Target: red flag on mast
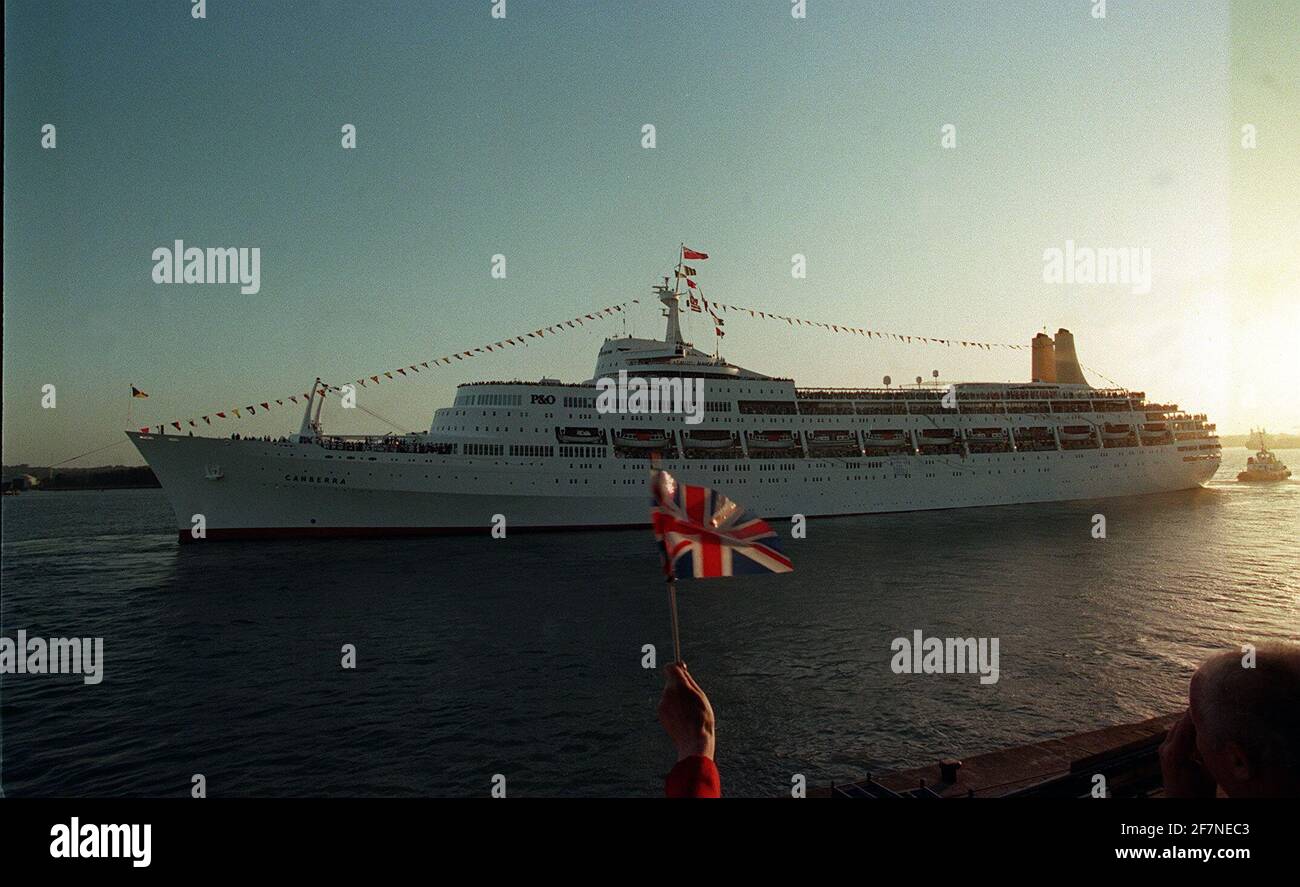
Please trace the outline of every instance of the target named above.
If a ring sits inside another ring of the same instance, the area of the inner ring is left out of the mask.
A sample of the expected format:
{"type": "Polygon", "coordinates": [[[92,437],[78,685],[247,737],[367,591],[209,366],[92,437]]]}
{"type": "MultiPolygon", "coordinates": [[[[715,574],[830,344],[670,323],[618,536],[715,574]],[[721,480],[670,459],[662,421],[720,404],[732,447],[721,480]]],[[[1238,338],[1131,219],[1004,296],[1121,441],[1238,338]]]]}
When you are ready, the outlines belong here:
{"type": "Polygon", "coordinates": [[[709,258],[708,254],[688,248],[684,248],[682,256],[683,260],[704,260],[709,258]]]}

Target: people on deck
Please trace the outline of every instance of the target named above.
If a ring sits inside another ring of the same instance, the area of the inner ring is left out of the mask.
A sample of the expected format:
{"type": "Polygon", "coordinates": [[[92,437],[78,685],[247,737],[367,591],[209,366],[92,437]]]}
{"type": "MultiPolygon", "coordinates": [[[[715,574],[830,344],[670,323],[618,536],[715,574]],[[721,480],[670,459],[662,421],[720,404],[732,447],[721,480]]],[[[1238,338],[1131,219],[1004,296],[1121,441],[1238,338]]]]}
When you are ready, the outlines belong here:
{"type": "Polygon", "coordinates": [[[1159,749],[1166,797],[1215,797],[1219,791],[1228,797],[1300,797],[1300,644],[1260,644],[1251,651],[1225,651],[1210,657],[1196,670],[1189,685],[1189,707],[1159,749]]]}

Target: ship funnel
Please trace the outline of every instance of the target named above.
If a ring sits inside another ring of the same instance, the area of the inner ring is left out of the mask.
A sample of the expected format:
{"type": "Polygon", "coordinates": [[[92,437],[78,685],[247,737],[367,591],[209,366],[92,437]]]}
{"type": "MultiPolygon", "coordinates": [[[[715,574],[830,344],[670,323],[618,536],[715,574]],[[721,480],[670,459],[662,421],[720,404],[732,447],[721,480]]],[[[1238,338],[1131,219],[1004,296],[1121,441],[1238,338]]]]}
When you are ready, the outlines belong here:
{"type": "Polygon", "coordinates": [[[1055,368],[1056,382],[1064,384],[1088,384],[1084,376],[1076,355],[1073,337],[1069,330],[1059,329],[1055,337],[1054,345],[1055,355],[1055,368]]]}
{"type": "Polygon", "coordinates": [[[1052,339],[1044,333],[1038,333],[1031,342],[1032,358],[1032,372],[1031,381],[1036,382],[1056,382],[1056,368],[1055,347],[1052,339]]]}

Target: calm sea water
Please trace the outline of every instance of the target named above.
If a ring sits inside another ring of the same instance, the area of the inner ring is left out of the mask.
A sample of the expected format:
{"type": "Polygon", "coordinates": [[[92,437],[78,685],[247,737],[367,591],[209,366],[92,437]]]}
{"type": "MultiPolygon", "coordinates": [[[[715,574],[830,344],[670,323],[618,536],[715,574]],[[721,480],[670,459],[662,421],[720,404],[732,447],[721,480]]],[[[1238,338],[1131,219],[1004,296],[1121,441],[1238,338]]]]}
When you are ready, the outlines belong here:
{"type": "MultiPolygon", "coordinates": [[[[505,774],[510,795],[658,795],[674,755],[654,716],[662,679],[640,667],[644,643],[671,659],[667,601],[648,531],[413,540],[232,543],[177,547],[170,509],[159,491],[38,493],[5,498],[0,618],[4,635],[104,637],[106,677],[97,687],[66,676],[6,676],[0,680],[4,791],[9,795],[187,795],[193,773],[205,774],[210,795],[487,795],[493,774],[505,774]],[[341,646],[357,645],[358,669],[340,668],[341,646]]],[[[683,656],[712,699],[718,718],[718,760],[728,794],[780,795],[801,772],[815,785],[861,777],[866,769],[921,763],[1153,716],[1179,709],[1193,665],[1221,645],[1300,636],[1300,480],[1253,488],[1233,481],[1248,452],[1234,447],[1209,488],[1152,497],[812,521],[806,541],[790,542],[796,573],[682,585],[680,598],[683,656]],[[917,629],[936,636],[999,637],[1001,681],[986,687],[973,675],[894,675],[889,642],[917,629]],[[1091,538],[1092,514],[1107,517],[1108,539],[1091,538]]],[[[1300,451],[1279,454],[1300,467],[1300,451]]]]}

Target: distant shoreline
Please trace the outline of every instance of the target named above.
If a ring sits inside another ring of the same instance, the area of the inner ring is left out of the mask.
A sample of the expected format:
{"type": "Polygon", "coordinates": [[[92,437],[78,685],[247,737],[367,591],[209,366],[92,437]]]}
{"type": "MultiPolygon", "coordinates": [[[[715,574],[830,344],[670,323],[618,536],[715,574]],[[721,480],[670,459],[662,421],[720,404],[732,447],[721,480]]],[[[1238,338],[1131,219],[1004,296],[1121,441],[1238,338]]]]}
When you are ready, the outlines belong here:
{"type": "MultiPolygon", "coordinates": [[[[1266,441],[1271,449],[1300,449],[1300,435],[1284,434],[1266,434],[1266,441]]],[[[1242,446],[1252,450],[1256,448],[1257,438],[1255,434],[1236,434],[1232,435],[1220,435],[1220,441],[1226,447],[1242,446]]]]}
{"type": "Polygon", "coordinates": [[[154,489],[162,487],[153,472],[148,466],[125,466],[119,465],[88,468],[50,468],[46,466],[17,465],[3,467],[5,489],[17,488],[24,492],[43,491],[138,489],[154,489]]]}

